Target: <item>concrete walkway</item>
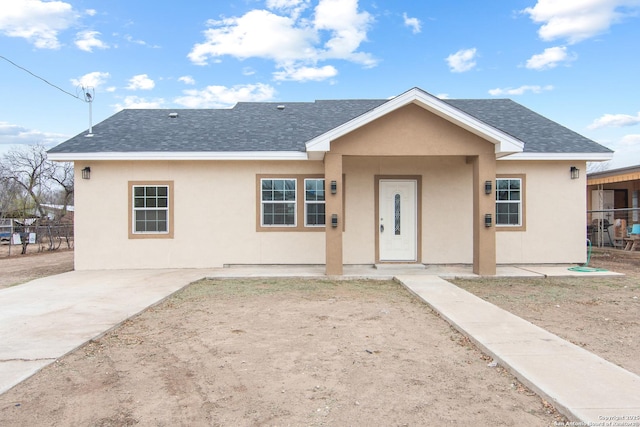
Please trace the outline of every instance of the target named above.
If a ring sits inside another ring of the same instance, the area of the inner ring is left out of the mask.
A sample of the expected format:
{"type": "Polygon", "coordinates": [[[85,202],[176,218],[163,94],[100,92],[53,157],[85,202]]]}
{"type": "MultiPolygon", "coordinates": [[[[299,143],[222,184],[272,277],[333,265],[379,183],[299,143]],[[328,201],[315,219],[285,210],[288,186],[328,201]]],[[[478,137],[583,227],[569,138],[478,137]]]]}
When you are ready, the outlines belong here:
{"type": "Polygon", "coordinates": [[[436,276],[412,276],[396,276],[399,282],[424,301],[457,329],[472,340],[482,351],[508,370],[524,384],[550,403],[563,414],[573,421],[580,421],[586,425],[640,425],[640,377],[506,311],[436,276]]]}
{"type": "MultiPolygon", "coordinates": [[[[206,270],[186,270],[76,271],[37,280],[17,286],[0,290],[0,395],[61,357],[110,330],[149,307],[160,302],[193,281],[206,277],[326,277],[322,266],[243,266],[206,270]]],[[[640,377],[626,371],[451,284],[440,278],[473,277],[470,266],[430,266],[423,268],[348,266],[344,272],[346,277],[373,278],[396,278],[412,292],[420,297],[500,364],[508,369],[526,385],[549,401],[564,414],[575,421],[604,422],[600,417],[630,415],[640,416],[640,377]]],[[[608,272],[581,273],[569,271],[566,266],[509,266],[499,268],[497,276],[506,277],[588,276],[616,274],[608,272]]]]}

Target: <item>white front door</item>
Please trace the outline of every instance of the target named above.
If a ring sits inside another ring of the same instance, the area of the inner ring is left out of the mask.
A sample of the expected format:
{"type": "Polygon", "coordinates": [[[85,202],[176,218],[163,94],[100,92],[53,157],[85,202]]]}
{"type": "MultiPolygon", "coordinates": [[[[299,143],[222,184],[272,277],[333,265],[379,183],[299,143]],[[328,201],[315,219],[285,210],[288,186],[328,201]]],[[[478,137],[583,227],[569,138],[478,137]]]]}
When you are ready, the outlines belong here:
{"type": "Polygon", "coordinates": [[[380,261],[417,261],[417,180],[381,179],[379,183],[379,221],[378,225],[379,241],[379,255],[380,261]]]}

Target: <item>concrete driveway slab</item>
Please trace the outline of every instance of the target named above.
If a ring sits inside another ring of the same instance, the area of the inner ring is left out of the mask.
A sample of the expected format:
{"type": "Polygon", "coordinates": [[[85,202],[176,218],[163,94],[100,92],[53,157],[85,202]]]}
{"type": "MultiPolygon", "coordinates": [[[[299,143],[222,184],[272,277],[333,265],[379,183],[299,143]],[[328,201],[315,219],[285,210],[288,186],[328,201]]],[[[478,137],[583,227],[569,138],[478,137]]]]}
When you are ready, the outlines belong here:
{"type": "Polygon", "coordinates": [[[32,281],[21,285],[0,290],[0,334],[2,344],[0,348],[0,393],[4,392],[59,358],[116,326],[128,318],[159,302],[188,284],[210,274],[204,270],[129,270],[125,271],[75,271],[32,281]]]}

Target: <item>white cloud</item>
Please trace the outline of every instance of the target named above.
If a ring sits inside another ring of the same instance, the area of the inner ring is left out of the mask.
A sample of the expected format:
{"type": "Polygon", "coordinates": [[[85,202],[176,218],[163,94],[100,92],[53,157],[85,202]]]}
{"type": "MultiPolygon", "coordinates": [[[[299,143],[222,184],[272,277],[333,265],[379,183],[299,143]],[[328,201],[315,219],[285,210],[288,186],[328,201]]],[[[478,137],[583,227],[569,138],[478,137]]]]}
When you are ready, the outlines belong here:
{"type": "Polygon", "coordinates": [[[623,137],[621,141],[621,144],[631,146],[633,146],[637,148],[640,148],[640,134],[631,134],[623,137]]]}
{"type": "Polygon", "coordinates": [[[102,72],[96,71],[84,75],[76,79],[71,79],[71,83],[75,86],[81,86],[87,88],[92,88],[96,89],[105,83],[110,78],[110,74],[107,72],[102,72]]]}
{"type": "Polygon", "coordinates": [[[128,96],[124,98],[122,103],[115,104],[114,108],[116,112],[125,109],[155,109],[162,108],[165,104],[165,100],[162,98],[158,98],[151,100],[144,98],[136,96],[128,96]]]}
{"type": "Polygon", "coordinates": [[[22,37],[39,49],[58,49],[61,45],[58,39],[58,34],[72,26],[80,15],[72,9],[71,4],[60,1],[22,0],[3,1],[0,10],[0,33],[10,37],[22,37]]]}
{"type": "Polygon", "coordinates": [[[446,60],[452,72],[465,72],[470,70],[474,68],[476,64],[475,60],[477,51],[475,47],[470,49],[464,49],[457,52],[448,56],[446,60]]]}
{"type": "Polygon", "coordinates": [[[373,22],[373,18],[368,12],[358,12],[358,0],[320,0],[315,10],[315,16],[314,25],[317,30],[326,30],[331,32],[331,37],[324,45],[326,51],[322,52],[320,57],[326,59],[344,59],[363,64],[368,67],[375,66],[376,62],[370,54],[356,51],[362,42],[367,40],[366,34],[369,27],[373,22]]]}
{"type": "Polygon", "coordinates": [[[403,17],[405,26],[410,27],[412,30],[413,34],[416,34],[421,32],[421,23],[419,19],[417,18],[411,18],[405,13],[403,13],[403,17]]]}
{"type": "Polygon", "coordinates": [[[192,76],[186,75],[188,76],[182,76],[178,78],[178,81],[185,83],[183,84],[191,85],[195,85],[195,80],[192,76]]]}
{"type": "Polygon", "coordinates": [[[450,98],[449,94],[445,93],[443,93],[435,95],[437,98],[442,99],[450,99],[450,98]]]}
{"type": "Polygon", "coordinates": [[[640,124],[640,111],[636,116],[622,114],[605,114],[601,117],[593,121],[594,122],[587,127],[590,129],[596,129],[606,127],[620,127],[631,126],[640,124]]]}
{"type": "Polygon", "coordinates": [[[615,151],[612,160],[606,163],[608,169],[632,166],[637,166],[640,162],[640,134],[629,134],[617,140],[605,142],[602,144],[615,151]]]}
{"type": "Polygon", "coordinates": [[[607,31],[611,25],[616,23],[626,16],[632,14],[634,9],[640,6],[639,0],[590,0],[586,1],[552,0],[538,0],[535,6],[524,9],[523,13],[527,13],[535,23],[542,24],[538,32],[541,39],[547,41],[558,39],[565,39],[572,44],[592,37],[607,31]]]}
{"type": "Polygon", "coordinates": [[[46,132],[30,129],[17,125],[6,122],[0,122],[0,145],[32,145],[41,144],[45,146],[51,146],[59,143],[70,137],[68,135],[46,132]]]}
{"type": "Polygon", "coordinates": [[[320,81],[335,77],[338,73],[337,69],[329,64],[325,66],[316,68],[312,67],[287,68],[283,71],[275,72],[273,75],[276,81],[285,81],[289,80],[296,81],[320,81]]]}
{"type": "Polygon", "coordinates": [[[96,31],[87,30],[77,33],[75,43],[78,48],[84,51],[91,52],[93,48],[104,49],[110,48],[108,47],[110,46],[97,38],[102,34],[96,31]]]}
{"type": "Polygon", "coordinates": [[[554,68],[562,62],[569,62],[574,60],[578,57],[575,55],[568,56],[566,47],[553,47],[545,49],[543,53],[534,55],[526,62],[526,68],[538,70],[542,70],[554,68]]]}
{"type": "Polygon", "coordinates": [[[127,34],[123,36],[125,40],[129,42],[130,43],[132,43],[156,49],[161,47],[157,45],[151,45],[146,42],[146,41],[138,39],[134,39],[132,36],[127,34]]]}
{"type": "Polygon", "coordinates": [[[98,12],[94,9],[86,9],[85,12],[88,16],[95,16],[97,13],[98,12]]]}
{"type": "Polygon", "coordinates": [[[152,90],[155,86],[155,82],[149,78],[147,74],[141,74],[132,77],[129,81],[129,85],[126,88],[130,90],[152,90]]]}
{"type": "Polygon", "coordinates": [[[299,15],[309,7],[309,0],[272,0],[267,2],[267,6],[273,10],[252,10],[241,16],[208,21],[209,28],[204,31],[204,41],[194,45],[187,57],[194,63],[201,66],[213,62],[224,56],[230,56],[241,60],[249,58],[261,58],[274,61],[276,68],[302,69],[303,67],[318,68],[317,62],[339,59],[361,64],[367,67],[375,66],[377,62],[369,53],[358,51],[362,43],[366,41],[368,28],[374,20],[369,13],[358,11],[358,0],[320,0],[313,13],[309,12],[307,18],[299,15]]]}
{"type": "Polygon", "coordinates": [[[293,20],[287,17],[279,16],[264,10],[253,10],[239,18],[229,18],[218,21],[209,21],[210,28],[204,32],[206,41],[204,43],[196,44],[188,55],[189,59],[197,65],[206,65],[209,58],[215,58],[226,55],[233,56],[239,59],[245,59],[251,57],[258,57],[270,59],[280,62],[312,58],[312,52],[308,50],[315,35],[309,28],[295,28],[293,20]]]}
{"type": "Polygon", "coordinates": [[[209,86],[202,90],[183,90],[184,96],[175,99],[174,102],[188,108],[220,108],[231,107],[236,103],[242,101],[251,101],[256,102],[272,100],[275,94],[275,89],[269,85],[261,84],[249,84],[251,85],[229,87],[221,86],[209,86]]]}
{"type": "Polygon", "coordinates": [[[267,0],[266,3],[267,8],[274,10],[278,10],[289,14],[292,18],[297,19],[304,10],[310,6],[310,0],[267,0]]]}
{"type": "Polygon", "coordinates": [[[536,85],[524,85],[517,88],[500,88],[492,89],[488,91],[490,95],[494,96],[511,95],[522,95],[527,92],[536,93],[540,93],[544,91],[549,91],[555,88],[551,85],[542,86],[536,85]]]}

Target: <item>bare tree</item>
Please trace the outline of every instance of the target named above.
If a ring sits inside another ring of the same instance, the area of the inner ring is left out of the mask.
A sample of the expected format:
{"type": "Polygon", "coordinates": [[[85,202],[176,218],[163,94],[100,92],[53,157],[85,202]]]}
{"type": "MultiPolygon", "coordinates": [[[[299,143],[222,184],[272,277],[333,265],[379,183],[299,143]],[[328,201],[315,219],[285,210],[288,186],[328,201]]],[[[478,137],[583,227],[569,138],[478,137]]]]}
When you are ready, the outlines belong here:
{"type": "MultiPolygon", "coordinates": [[[[41,145],[33,145],[11,150],[0,161],[0,179],[2,198],[6,197],[6,204],[12,206],[13,216],[20,213],[25,222],[22,243],[22,254],[26,253],[28,243],[29,229],[26,218],[34,215],[39,216],[46,226],[49,237],[49,250],[57,249],[60,245],[54,246],[54,240],[60,240],[58,227],[51,228],[56,225],[46,220],[47,214],[44,204],[49,203],[62,205],[61,213],[57,214],[54,219],[57,220],[65,215],[69,206],[73,201],[74,183],[73,168],[72,164],[66,163],[58,164],[48,160],[45,147],[41,145]],[[55,195],[59,195],[59,202],[54,199],[55,195]]],[[[69,232],[65,233],[69,245],[69,232]]],[[[70,229],[68,223],[65,229],[70,229]]]]}
{"type": "Polygon", "coordinates": [[[45,216],[46,214],[42,206],[42,195],[45,193],[47,184],[46,179],[53,174],[55,167],[52,162],[47,160],[46,149],[41,145],[33,145],[18,149],[14,149],[5,154],[1,166],[4,172],[3,174],[6,180],[20,187],[26,193],[25,210],[28,205],[27,200],[31,202],[33,207],[41,216],[45,216]]]}
{"type": "Polygon", "coordinates": [[[52,167],[50,171],[50,174],[47,178],[51,181],[58,184],[60,188],[58,194],[53,196],[53,202],[62,206],[60,217],[66,215],[68,207],[73,203],[74,189],[74,171],[72,163],[52,163],[52,167]]]}

